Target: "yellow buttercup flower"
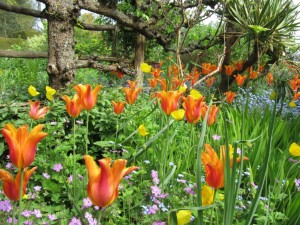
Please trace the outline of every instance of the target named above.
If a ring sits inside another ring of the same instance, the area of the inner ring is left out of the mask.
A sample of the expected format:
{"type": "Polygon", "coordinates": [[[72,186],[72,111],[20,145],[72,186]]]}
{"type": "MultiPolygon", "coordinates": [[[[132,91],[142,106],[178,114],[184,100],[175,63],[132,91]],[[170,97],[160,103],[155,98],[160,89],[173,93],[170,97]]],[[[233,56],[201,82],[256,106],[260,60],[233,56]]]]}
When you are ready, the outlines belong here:
{"type": "Polygon", "coordinates": [[[294,101],[290,101],[289,104],[289,105],[291,108],[295,108],[296,106],[295,102],[294,101]]]}
{"type": "Polygon", "coordinates": [[[194,89],[193,88],[190,92],[190,95],[196,100],[200,99],[202,96],[202,95],[198,90],[194,89]]]}
{"type": "Polygon", "coordinates": [[[297,143],[293,142],[290,146],[289,149],[289,153],[294,156],[300,156],[300,147],[297,143]]]}
{"type": "Polygon", "coordinates": [[[140,135],[144,137],[145,136],[149,134],[146,129],[144,125],[145,124],[143,124],[139,126],[138,131],[140,135]]]}
{"type": "Polygon", "coordinates": [[[36,89],[36,88],[31,85],[30,85],[28,89],[29,94],[32,96],[36,96],[40,94],[36,89]]]}
{"type": "Polygon", "coordinates": [[[179,109],[174,111],[171,113],[171,115],[175,120],[180,121],[184,118],[185,112],[185,110],[183,109],[179,109]]]}
{"type": "Polygon", "coordinates": [[[141,66],[141,70],[145,73],[150,73],[152,68],[152,66],[146,63],[142,63],[141,66]]]}
{"type": "Polygon", "coordinates": [[[214,194],[214,190],[210,187],[206,185],[203,185],[201,193],[202,197],[202,204],[203,206],[212,204],[213,202],[214,194]]]}
{"type": "Polygon", "coordinates": [[[57,91],[49,86],[46,86],[46,98],[50,101],[54,100],[53,99],[53,96],[56,92],[57,91]]]}

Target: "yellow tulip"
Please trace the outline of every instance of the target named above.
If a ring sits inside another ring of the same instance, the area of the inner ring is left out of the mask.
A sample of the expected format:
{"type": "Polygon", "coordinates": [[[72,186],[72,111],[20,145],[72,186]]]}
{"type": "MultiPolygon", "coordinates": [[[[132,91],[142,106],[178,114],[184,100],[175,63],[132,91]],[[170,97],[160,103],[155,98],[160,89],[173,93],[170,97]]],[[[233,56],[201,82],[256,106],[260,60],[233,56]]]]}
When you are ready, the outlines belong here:
{"type": "Polygon", "coordinates": [[[50,101],[54,100],[53,99],[53,96],[56,92],[57,91],[49,86],[46,86],[46,98],[50,101]]]}
{"type": "Polygon", "coordinates": [[[30,85],[28,89],[29,94],[32,96],[36,96],[40,94],[36,89],[36,88],[31,85],[30,85]]]}
{"type": "Polygon", "coordinates": [[[171,113],[171,115],[175,120],[180,121],[184,118],[185,112],[185,110],[183,109],[179,109],[174,111],[171,113]]]}
{"type": "Polygon", "coordinates": [[[196,100],[200,99],[202,96],[202,95],[198,90],[194,89],[193,88],[190,92],[190,95],[196,100]]]}
{"type": "Polygon", "coordinates": [[[203,185],[201,193],[202,195],[202,204],[203,206],[212,204],[213,202],[214,194],[214,190],[210,187],[206,185],[203,185]]]}
{"type": "Polygon", "coordinates": [[[184,225],[190,222],[191,216],[191,211],[189,210],[180,210],[176,213],[177,219],[177,225],[184,225]]]}
{"type": "Polygon", "coordinates": [[[145,124],[143,124],[139,126],[138,131],[140,135],[144,137],[145,136],[149,134],[146,129],[144,125],[145,124]]]}
{"type": "Polygon", "coordinates": [[[152,66],[146,63],[142,63],[141,66],[141,70],[145,73],[150,73],[152,68],[152,66]]]}
{"type": "Polygon", "coordinates": [[[300,156],[300,147],[297,143],[293,142],[290,146],[289,149],[289,153],[294,156],[300,156]]]}

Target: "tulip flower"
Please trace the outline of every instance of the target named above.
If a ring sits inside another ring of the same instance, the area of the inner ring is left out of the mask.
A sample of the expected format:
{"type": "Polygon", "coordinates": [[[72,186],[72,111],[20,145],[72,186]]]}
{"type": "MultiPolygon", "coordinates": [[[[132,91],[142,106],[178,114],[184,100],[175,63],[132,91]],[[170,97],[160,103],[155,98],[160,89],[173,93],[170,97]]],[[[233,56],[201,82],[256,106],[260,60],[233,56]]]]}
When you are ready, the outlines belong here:
{"type": "Polygon", "coordinates": [[[113,109],[115,113],[116,114],[118,115],[122,113],[124,109],[126,102],[118,102],[112,101],[113,107],[113,109]]]}
{"type": "Polygon", "coordinates": [[[223,94],[226,96],[226,101],[229,105],[230,104],[232,103],[234,99],[237,94],[235,92],[229,91],[223,94]]]}
{"type": "Polygon", "coordinates": [[[34,97],[35,96],[39,95],[40,94],[36,89],[36,88],[31,85],[28,87],[28,91],[30,95],[34,97]]]}
{"type": "MultiPolygon", "coordinates": [[[[220,149],[220,158],[214,150],[209,144],[204,144],[205,150],[206,151],[201,154],[202,161],[204,165],[204,169],[206,174],[206,182],[209,186],[214,188],[216,189],[223,188],[224,186],[224,174],[225,154],[226,150],[225,146],[221,146],[220,149]]],[[[232,167],[233,161],[233,150],[234,150],[232,146],[229,146],[230,158],[230,165],[228,166],[232,167]]],[[[236,160],[237,164],[238,163],[242,160],[239,156],[236,160]]],[[[243,156],[243,160],[248,160],[248,158],[243,156]]]]}
{"type": "Polygon", "coordinates": [[[185,115],[187,122],[192,123],[190,124],[195,124],[200,120],[201,116],[201,109],[204,104],[204,97],[200,98],[196,100],[195,98],[190,95],[186,98],[184,97],[182,98],[184,102],[185,111],[185,115]]]}
{"type": "Polygon", "coordinates": [[[231,65],[225,65],[225,74],[229,76],[231,76],[233,72],[235,69],[235,67],[231,65]]]}
{"type": "Polygon", "coordinates": [[[161,105],[164,112],[168,115],[169,115],[174,111],[176,110],[178,106],[178,102],[181,96],[181,92],[177,91],[167,91],[169,92],[163,91],[159,91],[161,92],[157,92],[157,95],[160,100],[161,98],[161,105]]]}
{"type": "Polygon", "coordinates": [[[210,73],[211,71],[211,65],[212,67],[211,63],[203,63],[201,64],[202,68],[202,74],[206,75],[210,73]]]}
{"type": "Polygon", "coordinates": [[[100,207],[107,207],[115,201],[118,196],[118,188],[122,178],[138,168],[139,167],[133,166],[126,168],[126,160],[122,159],[117,159],[112,163],[111,158],[106,158],[99,160],[100,169],[92,157],[86,154],[84,157],[86,168],[87,166],[89,181],[88,179],[87,192],[89,197],[93,204],[100,207]]]}
{"type": "Polygon", "coordinates": [[[9,150],[9,154],[11,162],[18,168],[25,168],[31,165],[35,158],[36,152],[36,147],[38,142],[48,135],[48,134],[41,131],[45,125],[40,124],[35,127],[28,133],[28,125],[23,125],[17,129],[11,124],[5,124],[5,128],[2,129],[2,133],[8,144],[9,150]]]}
{"type": "Polygon", "coordinates": [[[175,120],[180,121],[184,118],[185,112],[185,110],[183,109],[179,109],[174,111],[171,113],[171,115],[175,120]]]}
{"type": "Polygon", "coordinates": [[[149,77],[148,81],[151,88],[155,88],[157,85],[157,78],[152,78],[150,79],[149,77]]]}
{"type": "Polygon", "coordinates": [[[213,203],[214,195],[214,190],[210,187],[206,185],[204,185],[203,184],[201,193],[202,197],[202,206],[209,205],[213,203]]]}
{"type": "Polygon", "coordinates": [[[136,82],[132,81],[129,81],[128,79],[127,83],[129,84],[129,87],[124,87],[123,90],[125,92],[126,96],[126,101],[129,105],[133,105],[135,102],[139,93],[140,93],[142,89],[139,87],[140,88],[136,88],[136,82]]]}
{"type": "Polygon", "coordinates": [[[211,77],[205,80],[205,82],[207,87],[212,87],[215,81],[215,77],[211,77]]]}
{"type": "Polygon", "coordinates": [[[300,147],[297,143],[293,142],[290,146],[289,149],[289,153],[294,156],[300,156],[300,147]]]}
{"type": "Polygon", "coordinates": [[[266,77],[267,83],[269,85],[271,85],[273,81],[274,77],[273,79],[273,74],[272,73],[268,73],[266,77]]]}
{"type": "Polygon", "coordinates": [[[243,67],[243,61],[239,61],[234,63],[235,68],[237,71],[241,71],[243,67]]]}
{"type": "MultiPolygon", "coordinates": [[[[208,117],[207,120],[207,124],[208,126],[212,126],[215,123],[216,119],[219,109],[220,108],[215,105],[212,105],[209,109],[208,117]]],[[[208,110],[208,106],[207,105],[203,105],[203,107],[201,109],[201,113],[202,119],[204,119],[207,111],[208,110]]]]}
{"type": "Polygon", "coordinates": [[[56,92],[57,91],[49,86],[46,86],[46,97],[49,101],[53,101],[53,96],[56,92]]]}
{"type": "Polygon", "coordinates": [[[183,225],[187,224],[191,221],[191,217],[192,215],[190,210],[180,210],[176,213],[177,221],[177,225],[183,225]]]}
{"type": "Polygon", "coordinates": [[[143,124],[139,126],[138,129],[138,133],[143,137],[149,134],[146,129],[144,125],[145,124],[143,124]]]}
{"type": "Polygon", "coordinates": [[[146,63],[141,63],[141,67],[140,65],[142,72],[146,73],[150,73],[152,68],[152,66],[146,63]]]}
{"type": "Polygon", "coordinates": [[[152,70],[153,71],[149,73],[155,78],[159,78],[162,72],[163,71],[159,69],[161,68],[154,68],[156,69],[152,70]]]}
{"type": "MultiPolygon", "coordinates": [[[[7,171],[2,169],[0,169],[0,180],[2,181],[3,191],[6,196],[11,200],[14,201],[18,201],[20,197],[20,191],[21,175],[21,171],[18,172],[15,178],[7,171]]],[[[25,194],[27,185],[30,178],[33,173],[37,168],[38,167],[34,167],[29,170],[28,171],[26,167],[24,170],[23,182],[22,189],[22,196],[26,195],[25,194]]]]}
{"type": "Polygon", "coordinates": [[[239,76],[235,76],[235,80],[238,86],[242,86],[244,83],[244,82],[247,78],[247,76],[243,76],[240,74],[237,75],[239,76]]]}
{"type": "Polygon", "coordinates": [[[224,187],[224,164],[223,157],[218,158],[217,154],[211,146],[207,144],[204,144],[205,150],[205,152],[202,152],[201,158],[204,165],[204,169],[206,174],[206,182],[209,186],[214,188],[217,189],[224,187]]]}
{"type": "Polygon", "coordinates": [[[44,118],[46,114],[49,109],[49,107],[44,107],[40,109],[39,110],[40,105],[40,101],[36,101],[34,102],[30,100],[29,101],[30,107],[29,116],[34,120],[36,120],[44,118]]]}
{"type": "Polygon", "coordinates": [[[74,88],[76,91],[81,102],[83,108],[87,110],[90,110],[95,106],[97,99],[98,92],[101,90],[102,86],[103,85],[97,85],[92,91],[92,87],[89,84],[85,85],[80,84],[75,86],[74,87],[74,88]]]}
{"type": "Polygon", "coordinates": [[[69,115],[74,118],[78,116],[81,112],[83,108],[82,103],[81,105],[81,101],[78,96],[79,95],[74,95],[73,99],[66,95],[65,95],[61,98],[66,101],[66,110],[69,115]]]}
{"type": "Polygon", "coordinates": [[[189,95],[192,96],[195,100],[199,100],[198,99],[203,97],[201,93],[197,90],[195,89],[193,89],[191,90],[189,95]]]}

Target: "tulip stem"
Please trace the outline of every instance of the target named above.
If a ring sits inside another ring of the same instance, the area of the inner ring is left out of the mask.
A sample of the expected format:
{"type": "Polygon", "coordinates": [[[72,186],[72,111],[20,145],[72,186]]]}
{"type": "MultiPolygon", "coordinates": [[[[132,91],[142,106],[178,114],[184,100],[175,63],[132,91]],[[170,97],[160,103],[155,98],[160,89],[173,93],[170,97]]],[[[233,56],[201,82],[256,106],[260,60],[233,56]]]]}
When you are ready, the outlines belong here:
{"type": "Polygon", "coordinates": [[[76,127],[75,118],[73,118],[73,197],[74,203],[75,205],[75,201],[76,195],[75,197],[76,191],[76,169],[75,165],[76,161],[75,157],[76,151],[76,141],[75,143],[76,127]]]}
{"type": "Polygon", "coordinates": [[[19,225],[22,224],[21,221],[22,204],[23,190],[23,182],[24,172],[24,168],[21,168],[20,171],[20,180],[19,195],[19,207],[18,222],[19,225]]]}
{"type": "Polygon", "coordinates": [[[98,216],[97,225],[98,225],[102,224],[100,223],[102,214],[102,208],[99,208],[99,212],[98,216]]]}
{"type": "Polygon", "coordinates": [[[85,140],[85,155],[88,155],[88,145],[89,141],[88,137],[89,127],[89,111],[87,111],[86,127],[85,140]]]}
{"type": "MultiPolygon", "coordinates": [[[[12,220],[12,224],[15,224],[15,220],[16,208],[16,204],[18,203],[14,202],[13,205],[13,209],[12,220]]],[[[7,224],[7,218],[5,218],[5,222],[6,220],[5,224],[7,224]]]]}

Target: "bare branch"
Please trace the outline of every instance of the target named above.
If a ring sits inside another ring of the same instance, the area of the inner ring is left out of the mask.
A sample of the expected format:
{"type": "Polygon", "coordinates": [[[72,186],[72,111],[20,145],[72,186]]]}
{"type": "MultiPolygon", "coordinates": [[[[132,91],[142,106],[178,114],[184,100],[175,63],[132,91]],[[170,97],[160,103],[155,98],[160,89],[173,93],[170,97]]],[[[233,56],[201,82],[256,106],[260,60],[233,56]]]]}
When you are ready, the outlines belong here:
{"type": "Polygon", "coordinates": [[[0,2],[0,9],[5,11],[12,12],[20,14],[27,15],[39,18],[46,18],[44,13],[41,11],[36,10],[27,8],[14,5],[10,5],[5,3],[1,1],[0,2]]]}
{"type": "MultiPolygon", "coordinates": [[[[46,52],[40,52],[22,51],[18,51],[4,50],[0,50],[0,57],[19,58],[48,58],[48,53],[46,52]]],[[[120,62],[132,64],[133,62],[133,60],[123,59],[114,57],[100,56],[93,56],[95,57],[89,56],[78,56],[79,60],[85,60],[102,61],[120,63],[120,62]]]]}

